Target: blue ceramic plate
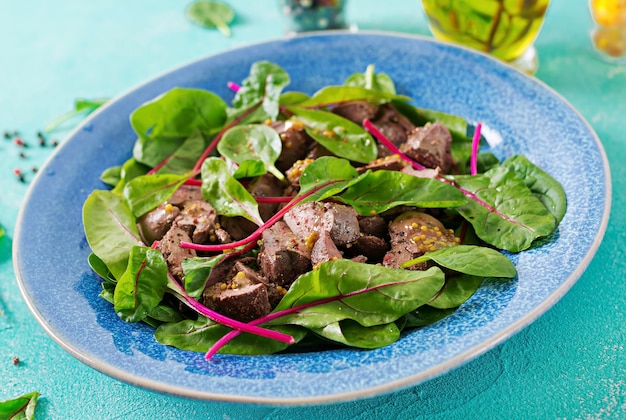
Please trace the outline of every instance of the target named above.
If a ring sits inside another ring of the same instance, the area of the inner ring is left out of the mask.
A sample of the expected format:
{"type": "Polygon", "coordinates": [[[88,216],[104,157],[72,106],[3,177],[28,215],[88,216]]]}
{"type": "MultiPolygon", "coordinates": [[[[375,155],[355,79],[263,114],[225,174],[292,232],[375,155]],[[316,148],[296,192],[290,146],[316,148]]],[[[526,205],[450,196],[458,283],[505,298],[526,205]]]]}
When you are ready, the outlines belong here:
{"type": "Polygon", "coordinates": [[[20,216],[15,239],[14,259],[19,285],[32,312],[52,338],[83,363],[120,380],[160,392],[203,399],[270,404],[310,404],[354,399],[397,390],[442,374],[489,350],[536,319],[562,297],[582,274],[598,248],[607,223],[611,195],[608,163],[602,147],[591,128],[572,107],[546,86],[486,56],[467,50],[418,37],[367,33],[327,33],[279,40],[237,49],[200,60],[159,77],[116,99],[93,115],[68,138],[40,172],[31,187],[20,216]],[[106,187],[98,180],[102,170],[129,159],[135,138],[128,119],[134,108],[175,86],[210,89],[229,101],[233,94],[226,87],[228,81],[240,81],[247,76],[251,63],[267,59],[284,67],[293,79],[288,89],[311,93],[328,84],[341,84],[350,74],[363,71],[369,63],[392,77],[400,93],[411,96],[419,106],[444,111],[485,123],[492,152],[502,158],[521,152],[563,184],[569,200],[568,211],[556,233],[533,249],[512,257],[520,276],[512,281],[489,281],[452,316],[426,328],[409,332],[393,345],[373,351],[345,349],[302,354],[255,356],[218,355],[210,364],[203,359],[203,354],[181,351],[157,344],[148,325],[123,323],[110,305],[98,296],[101,284],[86,262],[90,251],[83,233],[80,209],[90,191],[106,187]]]}

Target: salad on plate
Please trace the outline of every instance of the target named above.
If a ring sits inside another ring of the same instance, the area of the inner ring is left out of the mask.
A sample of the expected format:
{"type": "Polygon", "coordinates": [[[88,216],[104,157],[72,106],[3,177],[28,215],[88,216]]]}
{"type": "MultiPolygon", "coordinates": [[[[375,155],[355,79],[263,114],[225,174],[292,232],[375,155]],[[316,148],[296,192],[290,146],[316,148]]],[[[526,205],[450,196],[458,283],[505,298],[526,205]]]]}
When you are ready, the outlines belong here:
{"type": "Polygon", "coordinates": [[[205,353],[208,360],[218,352],[249,355],[347,346],[368,349],[386,346],[400,339],[404,330],[424,327],[451,314],[477,290],[485,278],[514,279],[517,271],[506,254],[522,252],[549,238],[565,214],[568,200],[560,183],[520,154],[499,161],[481,135],[482,123],[471,124],[461,117],[415,106],[409,97],[398,94],[391,78],[369,66],[364,73],[354,73],[342,85],[324,86],[311,95],[286,89],[291,78],[279,65],[265,61],[254,63],[247,78],[239,84],[229,82],[234,94],[230,105],[218,95],[202,89],[175,88],[140,106],[129,117],[137,138],[130,160],[106,170],[100,178],[112,188],[93,191],[83,205],[83,224],[90,248],[89,265],[102,279],[102,297],[111,303],[122,320],[154,325],[156,339],[162,344],[205,353]]]}

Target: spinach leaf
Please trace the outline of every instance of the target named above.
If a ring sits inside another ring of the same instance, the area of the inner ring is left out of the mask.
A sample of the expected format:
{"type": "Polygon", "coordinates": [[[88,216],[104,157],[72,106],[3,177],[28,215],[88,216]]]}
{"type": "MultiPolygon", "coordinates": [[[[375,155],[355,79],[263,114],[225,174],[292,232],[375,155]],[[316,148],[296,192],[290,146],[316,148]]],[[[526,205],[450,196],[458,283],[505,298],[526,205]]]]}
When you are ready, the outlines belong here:
{"type": "Polygon", "coordinates": [[[35,417],[35,410],[40,393],[35,391],[12,399],[5,400],[0,402],[0,419],[25,420],[33,420],[35,417]]]}
{"type": "Polygon", "coordinates": [[[102,172],[100,176],[100,180],[104,183],[110,186],[114,187],[120,182],[121,178],[122,167],[121,165],[115,166],[108,168],[102,172]]]}
{"type": "Polygon", "coordinates": [[[290,92],[285,92],[281,95],[280,100],[280,105],[287,106],[296,105],[304,101],[309,99],[309,97],[306,93],[294,91],[288,91],[290,92]]]}
{"type": "Polygon", "coordinates": [[[486,277],[497,277],[512,278],[517,275],[515,267],[509,259],[495,249],[472,245],[457,245],[451,247],[439,249],[425,254],[404,264],[403,267],[409,267],[418,263],[431,260],[443,267],[457,272],[475,276],[486,277]]]}
{"type": "Polygon", "coordinates": [[[167,286],[168,266],[160,251],[140,246],[133,246],[130,250],[128,267],[117,283],[114,293],[114,308],[119,317],[128,322],[136,322],[145,319],[151,311],[155,309],[163,298],[167,286]]]}
{"type": "Polygon", "coordinates": [[[111,273],[106,265],[97,255],[92,252],[88,257],[88,263],[91,269],[104,280],[110,280],[114,282],[118,281],[111,275],[111,273]]]}
{"type": "Polygon", "coordinates": [[[278,115],[280,98],[283,88],[291,82],[288,73],[278,65],[267,61],[254,62],[251,68],[249,76],[243,81],[241,86],[233,99],[233,106],[238,109],[247,108],[256,104],[262,101],[262,108],[265,112],[270,120],[275,121],[278,115]]]}
{"type": "Polygon", "coordinates": [[[187,173],[193,169],[199,156],[203,153],[207,145],[201,132],[197,130],[186,139],[183,142],[166,160],[163,165],[159,167],[156,173],[160,173],[183,174],[187,173]]]}
{"type": "Polygon", "coordinates": [[[142,244],[133,214],[123,197],[109,191],[96,190],[89,195],[83,206],[83,224],[87,240],[91,249],[106,265],[114,277],[119,279],[126,270],[130,248],[133,246],[142,244]]]}
{"type": "Polygon", "coordinates": [[[201,190],[205,200],[212,205],[218,214],[231,217],[242,216],[260,226],[263,222],[258,210],[258,205],[256,201],[240,182],[237,181],[229,172],[226,164],[222,159],[214,157],[209,157],[203,162],[201,170],[202,182],[201,190]]]}
{"type": "Polygon", "coordinates": [[[428,306],[439,309],[448,309],[457,308],[473,295],[483,281],[483,277],[463,274],[459,274],[457,275],[447,276],[443,287],[433,300],[428,302],[428,306]]]}
{"type": "MultiPolygon", "coordinates": [[[[412,98],[405,96],[379,90],[373,90],[357,86],[327,86],[317,91],[312,97],[305,101],[299,103],[296,107],[303,108],[318,108],[341,104],[353,101],[363,101],[380,103],[384,103],[392,101],[408,101],[412,98]]],[[[294,107],[289,108],[292,112],[294,107]]]]}
{"type": "MultiPolygon", "coordinates": [[[[155,337],[158,342],[184,350],[200,352],[206,352],[217,340],[230,331],[230,329],[200,316],[197,320],[185,320],[175,323],[169,323],[159,326],[155,333],[155,337]]],[[[290,345],[282,342],[246,333],[242,333],[223,347],[223,353],[249,355],[274,353],[286,349],[290,345]]],[[[306,330],[292,325],[280,325],[268,327],[292,336],[297,343],[307,334],[306,330]]]]}
{"type": "Polygon", "coordinates": [[[519,155],[515,155],[505,160],[502,164],[502,166],[510,168],[517,173],[527,186],[544,205],[554,216],[559,224],[566,213],[567,203],[565,192],[561,184],[540,168],[528,160],[525,156],[519,155]]]}
{"type": "Polygon", "coordinates": [[[266,168],[263,162],[259,160],[245,160],[240,162],[238,166],[234,168],[233,177],[237,179],[252,178],[263,175],[267,172],[266,168]]]}
{"type": "Polygon", "coordinates": [[[184,279],[184,285],[185,289],[189,295],[195,298],[199,298],[202,294],[206,286],[210,275],[213,268],[224,258],[225,254],[221,254],[214,257],[207,258],[201,257],[188,258],[182,261],[182,268],[185,276],[184,279]]]}
{"type": "Polygon", "coordinates": [[[120,174],[120,178],[118,182],[112,191],[121,195],[126,184],[136,177],[144,175],[150,171],[150,167],[141,163],[139,163],[136,159],[131,157],[121,166],[120,174]]]}
{"type": "Polygon", "coordinates": [[[348,260],[341,259],[322,263],[318,268],[299,277],[293,284],[276,308],[275,312],[297,306],[315,303],[294,313],[285,315],[266,324],[293,324],[311,328],[322,328],[331,323],[347,319],[351,319],[366,327],[390,323],[426,303],[440,290],[444,283],[444,273],[437,267],[433,267],[426,271],[414,271],[388,268],[380,266],[358,263],[348,260]]]}
{"type": "Polygon", "coordinates": [[[330,323],[322,328],[314,328],[312,331],[324,338],[329,340],[353,347],[371,349],[383,347],[393,343],[400,338],[400,330],[397,325],[393,322],[387,324],[377,325],[366,327],[350,319],[330,323]]]}
{"type": "Polygon", "coordinates": [[[225,36],[230,36],[231,32],[228,24],[232,22],[235,16],[234,11],[227,5],[223,3],[210,1],[197,1],[191,4],[190,4],[186,11],[186,16],[193,22],[201,26],[208,28],[216,28],[225,36]]]}
{"type": "Polygon", "coordinates": [[[335,155],[343,158],[362,163],[368,163],[377,158],[378,151],[376,143],[370,134],[362,127],[338,115],[326,111],[305,109],[293,107],[289,109],[304,123],[306,131],[311,137],[335,155]]]}
{"type": "Polygon", "coordinates": [[[284,180],[284,176],[274,165],[279,156],[282,149],[282,142],[277,132],[269,126],[261,124],[236,126],[228,130],[224,135],[218,144],[217,149],[221,155],[235,162],[240,164],[246,161],[258,161],[263,163],[265,169],[280,180],[284,180]]]}
{"type": "Polygon", "coordinates": [[[340,201],[351,206],[361,215],[367,215],[378,214],[396,206],[407,205],[428,208],[445,208],[459,206],[466,202],[464,195],[457,189],[451,185],[434,179],[420,178],[400,172],[394,171],[380,170],[363,174],[358,182],[354,183],[336,198],[340,201]]]}
{"type": "Polygon", "coordinates": [[[396,93],[395,85],[392,79],[385,73],[375,73],[375,66],[371,64],[367,66],[365,73],[355,73],[348,77],[344,83],[344,85],[349,86],[377,90],[395,95],[396,93]]]}
{"type": "Polygon", "coordinates": [[[467,192],[473,195],[474,199],[468,200],[466,204],[455,209],[462,216],[471,223],[478,237],[489,244],[498,248],[514,252],[519,252],[530,247],[535,239],[546,236],[553,232],[556,226],[556,219],[533,193],[528,188],[520,177],[507,167],[498,166],[483,174],[472,176],[463,175],[450,178],[467,192]]]}
{"type": "Polygon", "coordinates": [[[167,174],[151,174],[137,177],[133,179],[124,187],[123,194],[127,201],[135,217],[139,217],[158,206],[172,196],[175,191],[189,178],[188,174],[183,175],[167,174]]]}
{"type": "Polygon", "coordinates": [[[404,322],[404,328],[412,328],[421,327],[432,324],[440,320],[445,318],[455,312],[456,308],[452,308],[442,309],[434,308],[428,305],[424,305],[416,310],[406,315],[403,320],[404,322]]]}
{"type": "Polygon", "coordinates": [[[320,201],[335,195],[339,193],[349,185],[354,182],[358,181],[359,175],[355,168],[346,160],[334,157],[325,156],[317,159],[305,168],[300,178],[300,195],[304,195],[314,191],[315,193],[307,197],[306,201],[320,201]]]}
{"type": "Polygon", "coordinates": [[[226,120],[226,103],[218,96],[211,92],[199,89],[174,88],[164,94],[142,105],[131,114],[131,125],[139,137],[133,150],[133,155],[138,162],[154,167],[177,150],[184,141],[197,130],[205,136],[211,137],[221,129],[226,120]]]}

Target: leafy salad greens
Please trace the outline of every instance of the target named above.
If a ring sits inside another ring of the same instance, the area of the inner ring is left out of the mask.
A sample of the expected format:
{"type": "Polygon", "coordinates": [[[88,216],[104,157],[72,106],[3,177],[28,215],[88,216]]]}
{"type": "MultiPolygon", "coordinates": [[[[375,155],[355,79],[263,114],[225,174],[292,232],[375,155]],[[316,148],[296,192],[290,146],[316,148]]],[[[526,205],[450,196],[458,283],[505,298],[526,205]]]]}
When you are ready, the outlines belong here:
{"type": "Polygon", "coordinates": [[[485,278],[515,278],[517,269],[500,250],[512,253],[524,251],[555,231],[566,210],[566,197],[560,184],[522,155],[513,156],[500,163],[492,153],[479,150],[481,124],[473,126],[460,117],[413,106],[409,97],[397,94],[391,78],[369,66],[365,72],[352,75],[341,85],[323,87],[312,95],[285,89],[291,81],[286,71],[272,62],[255,62],[242,85],[230,84],[235,92],[231,105],[207,90],[175,88],[136,109],[129,118],[138,137],[130,160],[106,170],[100,178],[112,188],[93,191],[84,203],[83,222],[90,249],[89,265],[102,279],[102,297],[111,303],[119,317],[128,322],[143,321],[155,327],[155,338],[165,345],[206,353],[207,361],[216,353],[263,354],[333,345],[375,348],[392,344],[406,329],[422,327],[449,315],[475,292],[485,278]],[[356,104],[357,108],[385,107],[420,131],[436,125],[450,134],[451,169],[447,171],[420,163],[388,135],[389,127],[370,118],[351,119],[337,112],[341,106],[356,104]],[[350,209],[346,220],[383,222],[385,232],[379,235],[359,233],[341,243],[336,237],[345,209],[350,209]],[[295,135],[306,138],[319,154],[285,164],[288,155],[301,144],[295,142],[295,135]],[[272,248],[295,230],[284,227],[289,218],[312,228],[286,248],[272,248]],[[303,253],[314,259],[315,252],[324,256],[286,280],[286,273],[271,271],[288,257],[288,270],[297,270],[303,253]],[[269,178],[284,194],[259,193],[253,187],[258,180],[269,178]],[[157,233],[146,231],[145,220],[157,217],[157,233]],[[296,210],[308,208],[319,216],[294,216],[296,210]],[[218,305],[237,300],[238,313],[218,305]],[[263,312],[249,313],[262,296],[263,312]],[[200,199],[176,202],[182,192],[200,199]],[[400,258],[391,254],[400,241],[403,248],[400,258]],[[329,213],[336,219],[333,226],[323,224],[329,213]],[[384,257],[374,255],[373,246],[382,246],[384,257]],[[225,229],[227,223],[246,232],[225,229]],[[210,225],[205,235],[200,236],[203,224],[210,225]],[[367,257],[354,251],[360,245],[367,257]],[[371,242],[359,243],[364,235],[371,242]]]}

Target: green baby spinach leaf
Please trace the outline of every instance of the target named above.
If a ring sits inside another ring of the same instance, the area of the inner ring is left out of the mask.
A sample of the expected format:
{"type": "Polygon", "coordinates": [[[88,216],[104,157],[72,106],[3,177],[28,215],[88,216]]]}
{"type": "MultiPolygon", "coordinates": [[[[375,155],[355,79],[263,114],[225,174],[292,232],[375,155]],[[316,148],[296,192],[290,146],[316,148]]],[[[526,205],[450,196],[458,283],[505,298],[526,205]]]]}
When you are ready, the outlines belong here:
{"type": "Polygon", "coordinates": [[[505,256],[498,251],[491,248],[473,245],[457,245],[451,247],[439,249],[425,254],[402,265],[404,267],[409,267],[413,265],[431,260],[443,267],[457,272],[475,276],[486,277],[495,277],[512,278],[517,275],[516,269],[512,262],[505,256]]]}
{"type": "Polygon", "coordinates": [[[274,311],[278,311],[292,307],[304,305],[302,309],[271,321],[265,325],[278,324],[293,324],[315,329],[322,328],[331,323],[347,319],[351,319],[366,327],[387,324],[425,304],[440,290],[444,283],[444,274],[437,266],[424,271],[414,271],[388,268],[380,266],[358,263],[348,260],[341,259],[322,263],[318,268],[299,277],[292,285],[274,311]]]}
{"type": "Polygon", "coordinates": [[[317,110],[311,110],[293,107],[289,109],[304,123],[306,131],[311,137],[335,155],[349,160],[364,163],[368,163],[377,158],[378,151],[376,143],[370,134],[362,127],[342,117],[327,111],[317,110]]]}
{"type": "Polygon", "coordinates": [[[231,217],[240,216],[246,218],[260,226],[263,222],[258,210],[258,204],[252,195],[246,190],[244,186],[233,177],[229,171],[226,164],[222,159],[214,157],[209,157],[203,162],[201,170],[202,182],[201,190],[205,200],[212,205],[218,214],[231,217]]]}
{"type": "Polygon", "coordinates": [[[277,132],[269,126],[262,124],[248,124],[250,125],[236,126],[228,130],[224,135],[218,144],[217,149],[221,155],[239,164],[248,161],[258,161],[263,163],[265,169],[280,180],[284,180],[284,176],[274,165],[279,156],[282,149],[282,142],[277,132]]]}
{"type": "Polygon", "coordinates": [[[367,66],[365,73],[355,73],[348,77],[344,83],[345,86],[360,87],[367,89],[379,90],[380,91],[395,95],[396,93],[395,85],[392,79],[386,73],[375,73],[375,66],[371,64],[367,66]]]}
{"type": "Polygon", "coordinates": [[[183,142],[166,160],[163,165],[159,167],[156,173],[160,173],[183,174],[187,173],[193,169],[196,163],[197,158],[203,153],[207,145],[201,132],[197,130],[186,139],[183,142]]]}
{"type": "Polygon", "coordinates": [[[185,289],[189,295],[195,298],[199,298],[202,294],[206,286],[210,275],[213,268],[224,258],[225,254],[221,254],[214,257],[207,258],[201,257],[188,258],[182,261],[182,267],[184,274],[184,285],[185,289]]]}
{"type": "Polygon", "coordinates": [[[110,191],[96,190],[89,195],[83,206],[83,224],[87,240],[91,249],[105,264],[115,278],[119,279],[126,270],[130,248],[136,245],[143,245],[131,210],[124,198],[110,191]]]}
{"type": "MultiPolygon", "coordinates": [[[[319,108],[342,104],[347,102],[356,101],[363,101],[379,103],[384,103],[392,101],[408,101],[412,99],[406,96],[379,90],[373,90],[358,86],[328,86],[319,90],[309,99],[299,103],[296,107],[307,108],[319,108]]],[[[292,112],[294,107],[289,107],[292,112]]]]}
{"type": "Polygon", "coordinates": [[[235,14],[233,10],[227,5],[223,3],[211,1],[196,1],[188,6],[186,12],[186,16],[193,22],[198,25],[208,28],[217,28],[223,35],[227,37],[231,35],[231,31],[228,25],[234,20],[235,14]]]}
{"type": "Polygon", "coordinates": [[[441,309],[432,307],[428,305],[424,305],[416,310],[406,315],[403,320],[404,322],[403,328],[412,328],[421,327],[432,324],[447,317],[455,312],[456,308],[441,309]]]}
{"type": "Polygon", "coordinates": [[[163,298],[167,286],[168,266],[160,251],[140,246],[133,246],[130,250],[128,267],[117,283],[114,293],[114,308],[119,317],[128,322],[136,322],[144,319],[156,308],[163,298]]]}
{"type": "Polygon", "coordinates": [[[139,217],[143,215],[161,204],[174,194],[175,191],[189,178],[188,174],[181,175],[171,174],[160,174],[143,175],[135,178],[128,182],[124,188],[123,193],[135,217],[139,217]]]}
{"type": "Polygon", "coordinates": [[[419,178],[411,175],[396,171],[379,170],[364,173],[359,180],[336,197],[340,201],[351,206],[361,215],[369,215],[381,213],[396,206],[407,205],[426,208],[444,208],[460,206],[466,202],[464,195],[457,189],[451,185],[434,179],[426,178],[419,178]]]}
{"type": "Polygon", "coordinates": [[[133,150],[133,155],[137,161],[153,168],[177,150],[185,140],[197,130],[209,139],[222,128],[226,120],[226,103],[218,96],[211,92],[199,89],[174,88],[164,94],[142,105],[131,114],[131,125],[139,137],[133,150]]]}
{"type": "Polygon", "coordinates": [[[511,252],[519,252],[530,247],[535,239],[546,236],[553,232],[556,226],[556,219],[526,185],[522,179],[510,168],[500,166],[489,170],[483,174],[472,176],[465,175],[452,177],[453,181],[474,197],[464,205],[455,209],[462,216],[471,223],[478,237],[489,244],[511,252]]]}
{"type": "Polygon", "coordinates": [[[113,189],[114,193],[122,194],[124,189],[125,185],[133,179],[140,176],[145,175],[150,169],[150,167],[139,162],[134,158],[132,157],[121,165],[120,175],[120,179],[113,189]]]}
{"type": "Polygon", "coordinates": [[[346,160],[334,157],[319,157],[304,169],[300,179],[300,195],[315,192],[307,198],[306,201],[320,201],[335,195],[339,193],[352,183],[358,180],[359,175],[355,168],[346,160]]]}
{"type": "Polygon", "coordinates": [[[483,281],[483,277],[464,274],[456,274],[458,275],[447,276],[444,286],[435,297],[434,299],[428,302],[428,306],[439,309],[446,309],[457,308],[471,297],[476,291],[483,281]]]}
{"type": "Polygon", "coordinates": [[[519,155],[515,155],[505,160],[502,164],[502,166],[510,168],[522,179],[527,186],[544,205],[554,216],[559,224],[565,214],[567,207],[567,200],[565,192],[561,184],[540,168],[528,160],[525,156],[519,155]]]}
{"type": "Polygon", "coordinates": [[[0,419],[21,420],[33,420],[35,417],[35,411],[40,393],[35,391],[16,398],[0,401],[0,419]]]}
{"type": "MultiPolygon", "coordinates": [[[[175,323],[169,323],[159,326],[155,333],[155,337],[158,342],[184,350],[200,352],[205,352],[218,340],[231,330],[230,329],[200,316],[197,320],[185,320],[175,323]]],[[[223,347],[223,353],[248,355],[276,353],[287,348],[289,344],[246,333],[242,333],[223,347]]],[[[277,325],[268,328],[291,335],[297,343],[308,333],[305,329],[290,325],[277,325]]]]}
{"type": "Polygon", "coordinates": [[[387,324],[377,325],[366,327],[350,319],[330,323],[324,327],[312,329],[312,331],[324,338],[329,340],[353,347],[371,349],[383,347],[391,344],[398,340],[400,336],[400,330],[397,325],[393,322],[387,324]]]}
{"type": "Polygon", "coordinates": [[[290,83],[290,78],[287,72],[279,66],[273,63],[266,61],[262,61],[252,64],[249,76],[243,81],[241,86],[233,99],[233,106],[238,109],[247,108],[261,102],[262,108],[270,120],[275,121],[278,115],[280,99],[283,88],[290,83]]]}

